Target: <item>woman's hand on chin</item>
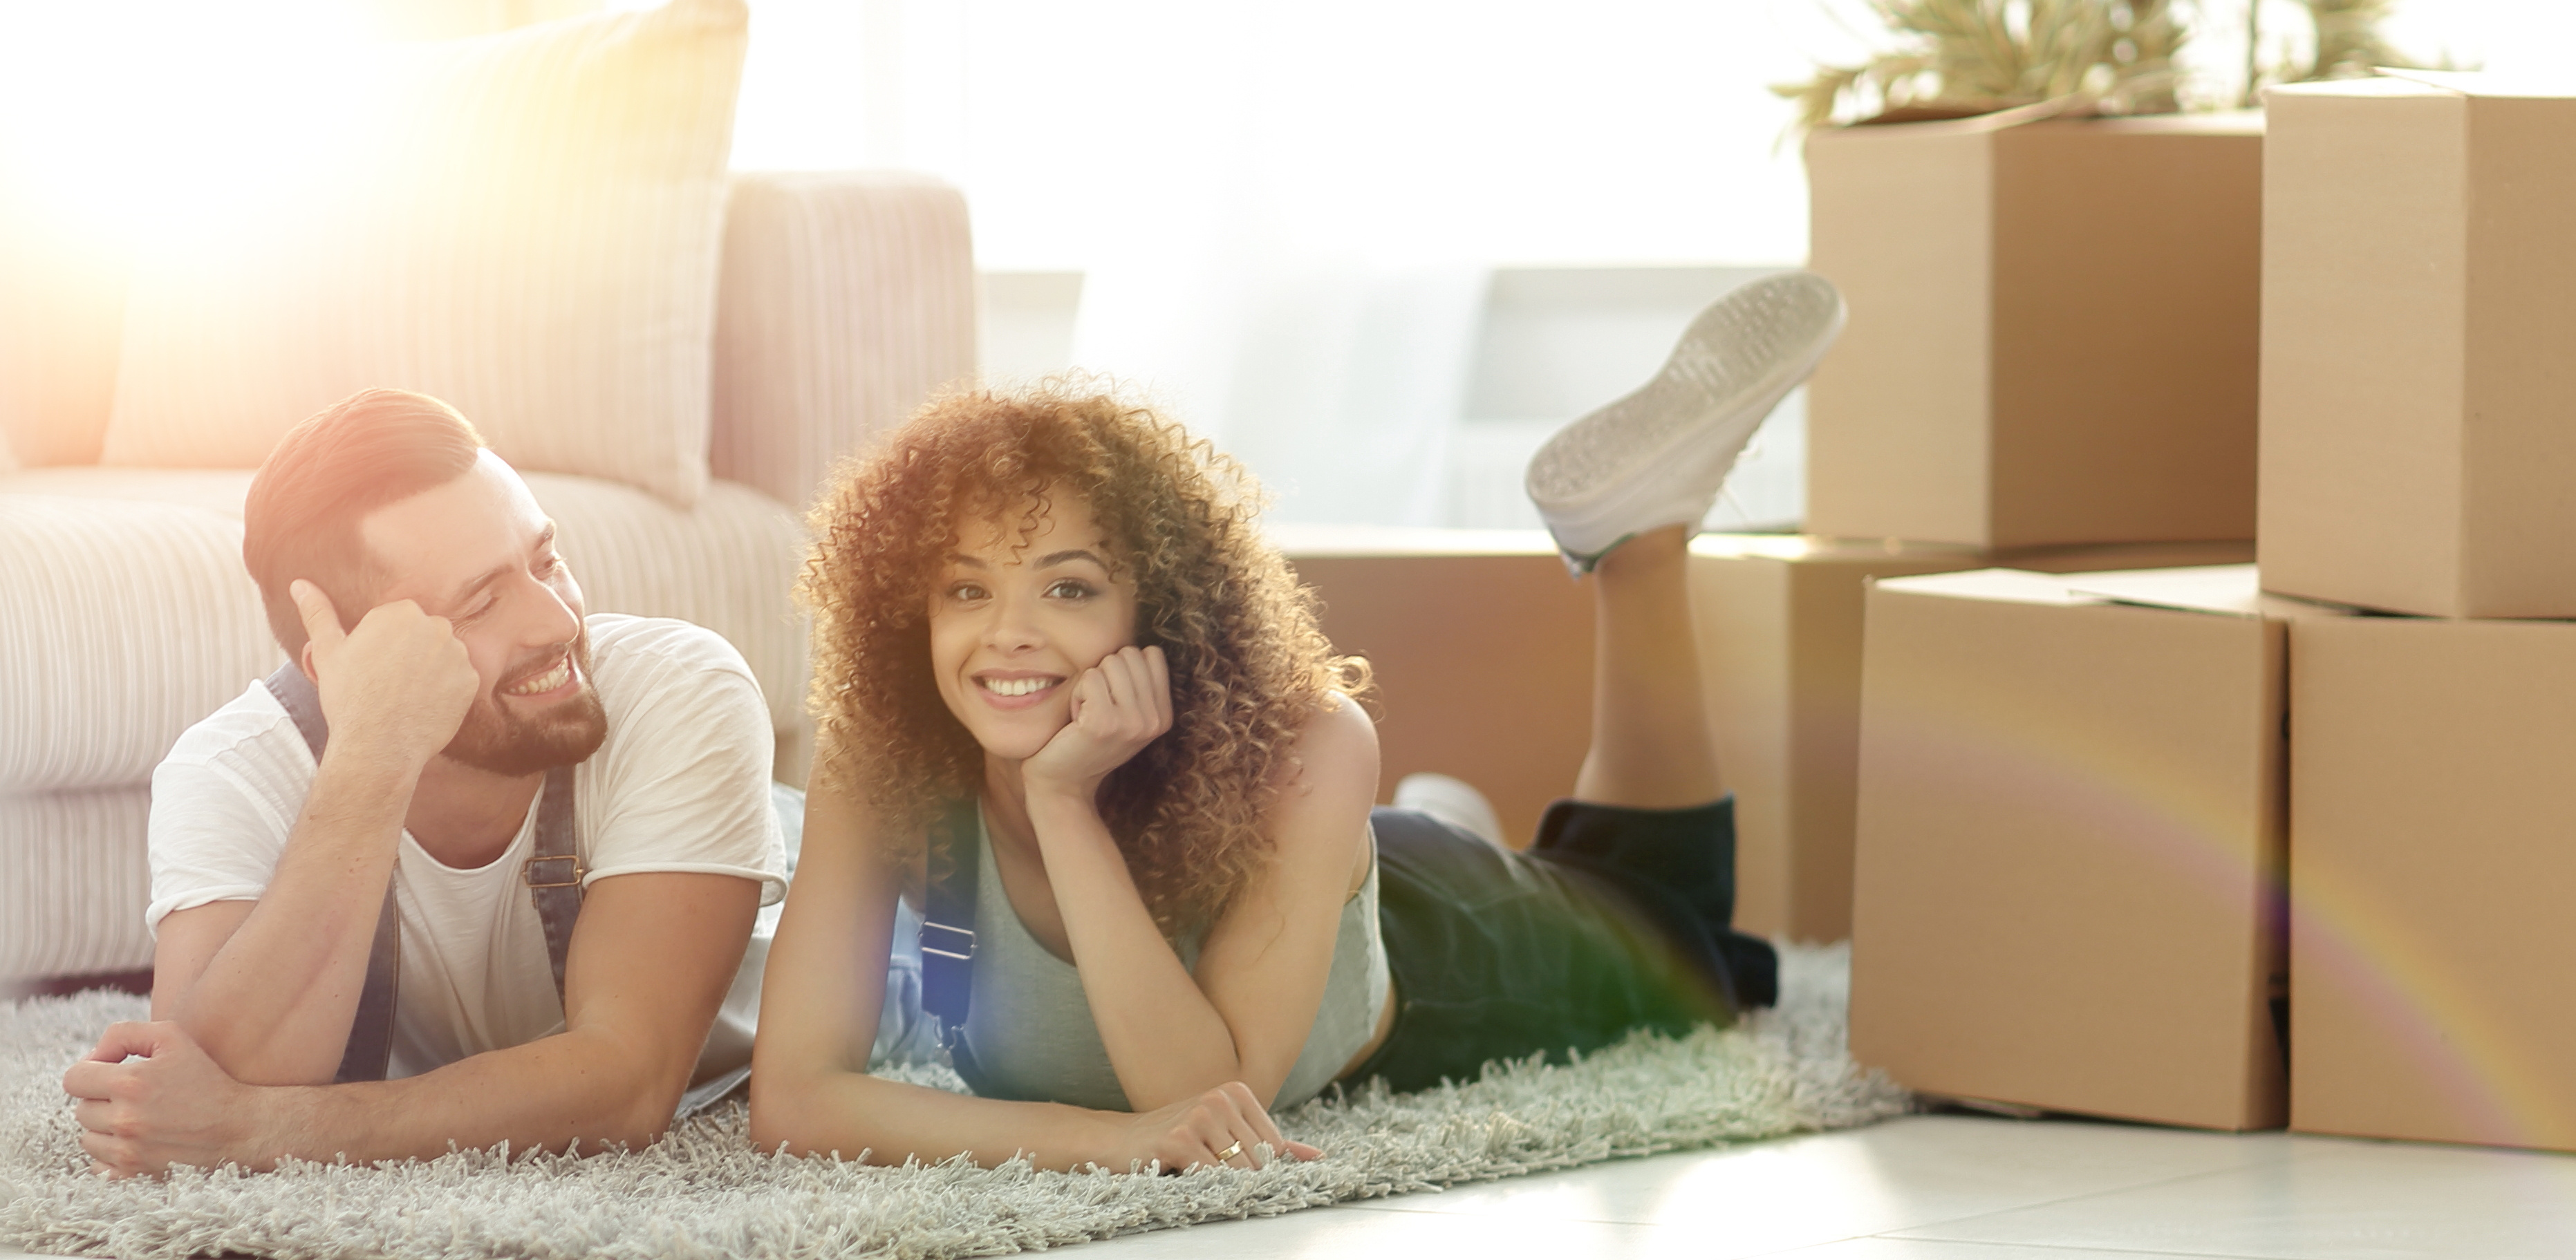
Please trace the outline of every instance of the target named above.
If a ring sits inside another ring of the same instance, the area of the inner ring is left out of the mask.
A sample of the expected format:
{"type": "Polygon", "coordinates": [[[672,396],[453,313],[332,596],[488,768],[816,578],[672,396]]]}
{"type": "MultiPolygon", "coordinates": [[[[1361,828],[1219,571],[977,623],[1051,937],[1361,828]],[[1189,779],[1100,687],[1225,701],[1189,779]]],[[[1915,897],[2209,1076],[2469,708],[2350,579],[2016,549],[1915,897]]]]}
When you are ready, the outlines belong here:
{"type": "Polygon", "coordinates": [[[1323,1156],[1319,1148],[1286,1139],[1247,1085],[1232,1081],[1189,1099],[1126,1118],[1117,1140],[1116,1163],[1156,1161],[1167,1174],[1211,1163],[1246,1169],[1262,1167],[1261,1147],[1267,1146],[1272,1157],[1287,1156],[1306,1161],[1323,1156]]]}
{"type": "Polygon", "coordinates": [[[1022,779],[1030,790],[1064,790],[1089,802],[1104,778],[1169,729],[1173,720],[1170,680],[1162,648],[1128,646],[1104,658],[1078,678],[1072,694],[1069,720],[1042,748],[1021,765],[1022,779]]]}

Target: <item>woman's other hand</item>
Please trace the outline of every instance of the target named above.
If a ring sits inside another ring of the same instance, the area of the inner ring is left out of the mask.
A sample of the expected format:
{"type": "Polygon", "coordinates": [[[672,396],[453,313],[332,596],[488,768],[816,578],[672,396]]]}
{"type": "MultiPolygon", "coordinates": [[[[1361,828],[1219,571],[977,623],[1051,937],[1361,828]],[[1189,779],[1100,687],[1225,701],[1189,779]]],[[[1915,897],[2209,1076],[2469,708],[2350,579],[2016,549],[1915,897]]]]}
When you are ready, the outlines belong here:
{"type": "Polygon", "coordinates": [[[1104,778],[1169,729],[1173,719],[1170,680],[1165,656],[1160,646],[1127,647],[1108,655],[1078,678],[1071,700],[1069,721],[1035,754],[1021,765],[1025,783],[1032,789],[1047,787],[1070,790],[1089,801],[1104,778]]]}
{"type": "Polygon", "coordinates": [[[1119,1162],[1155,1160],[1166,1173],[1214,1163],[1248,1170],[1264,1166],[1261,1151],[1265,1144],[1272,1155],[1311,1161],[1324,1154],[1319,1148],[1285,1139],[1247,1085],[1233,1081],[1192,1098],[1131,1117],[1118,1138],[1119,1162]]]}

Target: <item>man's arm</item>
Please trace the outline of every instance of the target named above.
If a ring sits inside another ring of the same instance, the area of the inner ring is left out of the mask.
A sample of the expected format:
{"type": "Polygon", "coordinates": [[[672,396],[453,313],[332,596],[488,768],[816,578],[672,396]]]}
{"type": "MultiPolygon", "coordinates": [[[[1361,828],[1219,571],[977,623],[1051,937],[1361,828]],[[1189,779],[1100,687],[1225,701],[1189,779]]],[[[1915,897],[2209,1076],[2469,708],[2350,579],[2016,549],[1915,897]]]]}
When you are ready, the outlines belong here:
{"type": "Polygon", "coordinates": [[[331,1082],[348,1038],[407,809],[423,767],[452,737],[481,683],[446,619],[430,617],[408,600],[371,609],[356,630],[344,633],[328,597],[309,582],[292,586],[310,638],[307,659],[333,731],[307,798],[257,902],[219,902],[169,914],[159,925],[155,950],[154,1016],[175,1023],[231,1076],[253,1085],[317,1084],[331,1082]]]}
{"type": "Polygon", "coordinates": [[[509,1142],[513,1149],[596,1149],[607,1144],[646,1145],[665,1131],[744,952],[760,897],[758,882],[729,875],[657,872],[601,878],[591,887],[571,945],[566,978],[567,1028],[563,1033],[465,1059],[419,1077],[379,1083],[309,1086],[252,1086],[227,1073],[177,1022],[117,1025],[65,1079],[92,1159],[116,1174],[156,1173],[172,1165],[270,1167],[282,1157],[366,1160],[422,1156],[509,1142]]]}

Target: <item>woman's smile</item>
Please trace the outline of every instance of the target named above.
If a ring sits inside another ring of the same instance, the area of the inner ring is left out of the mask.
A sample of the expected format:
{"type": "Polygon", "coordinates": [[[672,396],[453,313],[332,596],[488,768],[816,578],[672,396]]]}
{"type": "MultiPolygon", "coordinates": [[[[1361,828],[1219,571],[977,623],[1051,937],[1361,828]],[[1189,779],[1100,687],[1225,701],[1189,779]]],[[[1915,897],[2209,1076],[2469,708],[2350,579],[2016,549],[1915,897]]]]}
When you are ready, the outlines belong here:
{"type": "Polygon", "coordinates": [[[1032,674],[1003,671],[985,671],[973,676],[986,701],[995,707],[1005,709],[1019,709],[1043,704],[1064,681],[1063,676],[1054,674],[1032,674]]]}

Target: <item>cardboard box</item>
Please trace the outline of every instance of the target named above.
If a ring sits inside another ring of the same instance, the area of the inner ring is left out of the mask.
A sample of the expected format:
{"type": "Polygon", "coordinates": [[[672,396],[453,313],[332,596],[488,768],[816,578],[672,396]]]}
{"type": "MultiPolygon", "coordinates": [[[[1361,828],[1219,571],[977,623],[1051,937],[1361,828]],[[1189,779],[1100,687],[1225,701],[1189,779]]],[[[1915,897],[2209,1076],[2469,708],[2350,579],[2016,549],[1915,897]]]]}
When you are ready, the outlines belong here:
{"type": "MultiPolygon", "coordinates": [[[[1460,777],[1486,792],[1511,844],[1526,844],[1547,804],[1571,791],[1590,737],[1591,601],[1586,587],[1569,579],[1543,532],[1280,526],[1272,534],[1323,600],[1325,631],[1339,650],[1369,657],[1378,676],[1383,795],[1406,774],[1428,770],[1460,777]]],[[[1721,778],[1738,797],[1738,926],[1765,936],[1833,941],[1849,936],[1853,797],[1856,778],[1863,591],[1873,577],[1974,568],[1993,559],[1964,547],[1771,535],[1705,535],[1693,542],[1692,597],[1721,778]]],[[[2252,549],[2242,542],[2016,552],[2012,564],[2059,571],[2242,562],[2252,549]]]]}
{"type": "Polygon", "coordinates": [[[2037,106],[1966,119],[1854,126],[1813,132],[1805,149],[1811,189],[1811,266],[1845,292],[1850,322],[1810,384],[1807,529],[1818,534],[1944,540],[1992,548],[2254,537],[2263,134],[2259,114],[2070,120],[2037,106]]]}
{"type": "Polygon", "coordinates": [[[2000,569],[1878,582],[1868,596],[1858,800],[1850,1046],[1856,1058],[1921,1091],[2060,1110],[2229,1130],[2276,1126],[2284,1120],[2284,1066],[2273,1006],[2283,968],[2278,888],[2282,854],[2286,620],[2332,612],[2260,595],[2251,565],[2057,577],[2000,569]]]}
{"type": "Polygon", "coordinates": [[[2292,1126],[2313,1132],[2576,1149],[2576,853],[2576,623],[2359,618],[2298,624],[2292,632],[2292,1126]]]}
{"type": "Polygon", "coordinates": [[[2271,134],[2266,154],[2260,535],[2264,578],[2278,591],[2375,608],[2457,617],[2576,617],[2576,373],[2576,238],[2567,221],[2576,199],[2576,96],[2529,96],[2485,76],[2405,71],[2390,77],[2276,87],[2267,94],[2271,134]]]}

